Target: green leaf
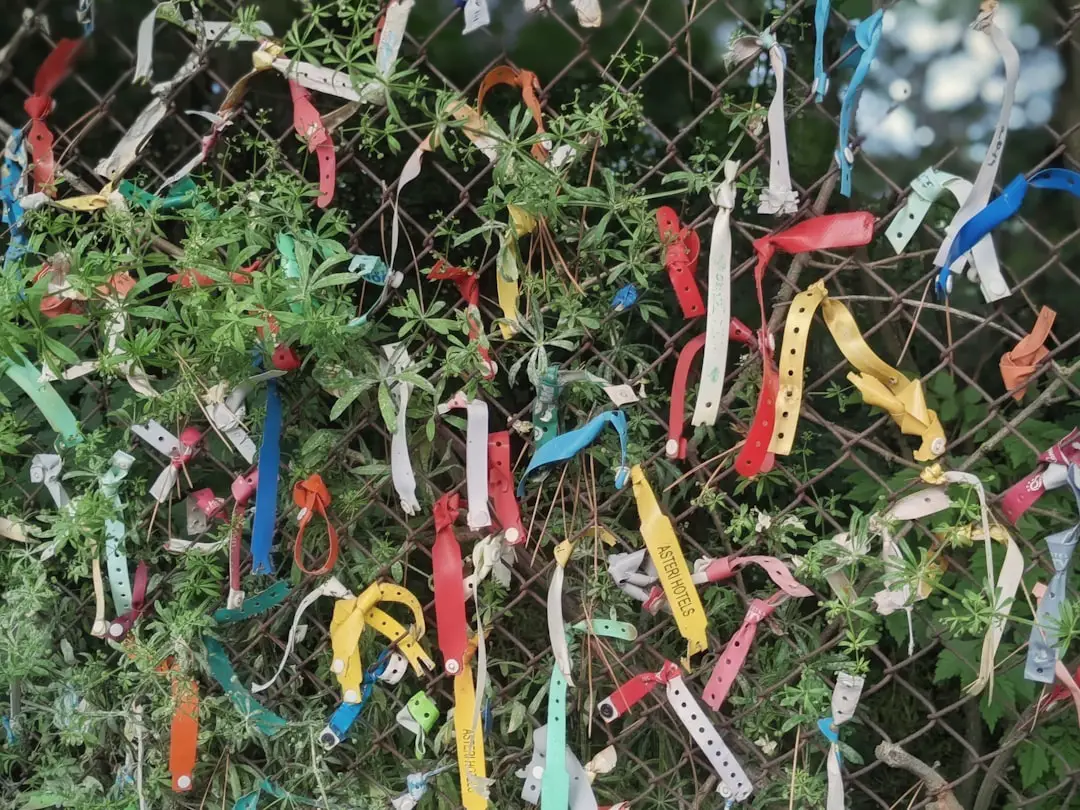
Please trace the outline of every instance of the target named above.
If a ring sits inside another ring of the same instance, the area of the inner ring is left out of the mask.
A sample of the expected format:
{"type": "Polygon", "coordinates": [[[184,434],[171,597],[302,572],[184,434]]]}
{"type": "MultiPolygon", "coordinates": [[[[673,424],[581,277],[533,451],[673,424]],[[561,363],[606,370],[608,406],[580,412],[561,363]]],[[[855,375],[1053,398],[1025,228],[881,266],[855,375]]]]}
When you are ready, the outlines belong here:
{"type": "Polygon", "coordinates": [[[1017,760],[1020,770],[1022,785],[1025,790],[1033,785],[1050,770],[1050,762],[1043,744],[1037,740],[1024,740],[1017,749],[1017,760]]]}
{"type": "Polygon", "coordinates": [[[126,310],[130,315],[137,317],[174,322],[176,319],[172,312],[164,308],[155,306],[143,305],[134,306],[126,310]]]}
{"type": "Polygon", "coordinates": [[[345,286],[357,282],[359,279],[357,275],[347,272],[342,273],[337,273],[328,275],[321,278],[312,285],[313,290],[321,289],[332,286],[345,286]]]}
{"type": "Polygon", "coordinates": [[[933,679],[934,683],[940,683],[952,678],[960,678],[966,682],[973,680],[978,675],[977,665],[981,651],[981,641],[949,639],[947,647],[938,656],[933,679]]]}
{"type": "Polygon", "coordinates": [[[382,416],[388,430],[392,433],[396,430],[396,410],[389,389],[385,383],[380,383],[378,389],[378,402],[382,416]]]}
{"type": "Polygon", "coordinates": [[[46,349],[53,354],[60,360],[68,364],[75,364],[79,362],[79,357],[66,345],[60,341],[45,335],[44,340],[46,349]]]}

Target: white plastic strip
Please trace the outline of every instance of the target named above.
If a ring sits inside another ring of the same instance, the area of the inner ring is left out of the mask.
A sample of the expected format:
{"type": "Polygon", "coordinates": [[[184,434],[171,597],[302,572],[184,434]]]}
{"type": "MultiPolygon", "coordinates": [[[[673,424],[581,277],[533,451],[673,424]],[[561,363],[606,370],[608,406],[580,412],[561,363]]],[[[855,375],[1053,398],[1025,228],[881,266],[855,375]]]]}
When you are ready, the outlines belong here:
{"type": "Polygon", "coordinates": [[[719,791],[722,796],[739,802],[749,797],[753,789],[752,783],[733,753],[713,725],[708,715],[699,704],[680,676],[672,678],[666,685],[667,697],[671,707],[706,757],[720,778],[722,784],[719,791]]]}
{"type": "Polygon", "coordinates": [[[243,421],[247,411],[243,401],[251,389],[246,385],[241,385],[231,391],[228,396],[224,396],[224,383],[211,388],[204,398],[208,408],[208,417],[211,422],[226,438],[249,464],[254,463],[257,452],[257,446],[244,428],[243,421]]]}
{"type": "Polygon", "coordinates": [[[547,598],[547,619],[549,634],[549,639],[556,663],[568,686],[574,686],[571,673],[571,664],[562,607],[562,593],[565,575],[565,568],[557,560],[550,580],[547,598]]]}
{"type": "Polygon", "coordinates": [[[746,36],[735,39],[724,59],[729,65],[751,59],[764,50],[768,52],[769,59],[776,83],[774,94],[767,114],[770,150],[770,168],[769,185],[761,196],[758,212],[763,214],[786,215],[794,213],[798,210],[798,193],[793,190],[790,177],[784,108],[785,100],[785,83],[786,53],[769,31],[763,31],[759,37],[746,36]]]}
{"type": "Polygon", "coordinates": [[[354,598],[352,593],[334,577],[330,577],[321,585],[309,592],[297,606],[290,629],[285,650],[273,675],[268,681],[260,684],[252,684],[250,691],[255,694],[264,691],[274,684],[283,671],[292,653],[296,643],[300,625],[304,612],[316,601],[323,596],[329,596],[339,599],[354,598]]]}
{"type": "Polygon", "coordinates": [[[718,210],[714,221],[710,247],[707,303],[706,340],[702,364],[701,380],[692,420],[694,426],[715,425],[722,397],[728,350],[731,296],[730,291],[730,271],[732,246],[730,220],[736,201],[735,181],[739,168],[739,162],[728,160],[724,166],[724,179],[714,187],[710,198],[718,210]]]}
{"type": "Polygon", "coordinates": [[[487,0],[466,0],[463,12],[465,20],[463,34],[468,34],[483,27],[487,27],[490,23],[490,15],[487,4],[487,0]]]}
{"type": "MultiPolygon", "coordinates": [[[[547,725],[542,725],[533,732],[533,751],[531,759],[527,767],[516,774],[524,780],[520,797],[530,805],[536,805],[540,802],[542,778],[546,767],[547,753],[547,725]]],[[[588,773],[574,754],[570,747],[565,746],[565,764],[570,783],[570,810],[597,810],[597,801],[592,790],[588,773]]]]}
{"type": "Polygon", "coordinates": [[[577,14],[579,26],[586,28],[598,28],[602,23],[602,12],[600,7],[599,0],[572,0],[572,5],[577,14]]]}
{"type": "MultiPolygon", "coordinates": [[[[864,683],[864,678],[846,673],[839,673],[832,697],[832,716],[828,719],[831,731],[835,736],[838,727],[851,719],[858,704],[864,683]]],[[[827,761],[828,789],[826,810],[844,810],[845,806],[844,788],[841,770],[841,757],[838,743],[834,741],[830,743],[830,749],[827,761]]]]}
{"type": "MultiPolygon", "coordinates": [[[[198,33],[195,21],[185,21],[176,9],[174,3],[160,3],[140,23],[137,36],[137,46],[136,61],[133,83],[146,82],[152,80],[153,60],[153,46],[156,23],[158,19],[166,20],[175,24],[194,34],[198,33]]],[[[255,41],[231,22],[201,22],[202,31],[201,38],[209,42],[225,44],[241,41],[255,41]]],[[[266,22],[256,21],[255,28],[262,37],[273,37],[273,30],[266,22]]]]}
{"type": "Polygon", "coordinates": [[[30,471],[30,479],[32,483],[43,484],[46,488],[58,509],[62,509],[70,504],[70,498],[60,482],[60,475],[62,471],[62,460],[60,456],[52,454],[37,454],[32,459],[30,471]]]}
{"type": "Polygon", "coordinates": [[[100,161],[94,168],[94,173],[109,180],[119,179],[137,159],[141,149],[167,114],[172,90],[198,73],[202,63],[200,55],[196,52],[192,52],[171,80],[151,88],[151,93],[154,97],[140,113],[136,120],[117,144],[110,155],[100,161]]]}
{"type": "Polygon", "coordinates": [[[488,507],[488,408],[486,403],[478,399],[467,401],[463,393],[459,392],[446,403],[438,406],[439,413],[444,414],[453,409],[467,409],[466,460],[466,477],[468,508],[467,523],[470,530],[477,531],[490,526],[492,521],[488,507]]]}
{"type": "MultiPolygon", "coordinates": [[[[986,206],[989,201],[1004,151],[1019,74],[1019,56],[1017,50],[994,20],[994,11],[980,13],[972,28],[989,35],[1004,63],[1006,79],[1001,110],[986,155],[977,175],[971,192],[951,222],[948,232],[935,259],[935,266],[942,267],[946,262],[955,236],[963,225],[986,206]]],[[[991,263],[988,249],[985,256],[980,256],[981,263],[970,276],[976,273],[985,301],[993,302],[1009,296],[1011,292],[1003,276],[995,254],[991,263]]],[[[961,272],[967,263],[969,257],[963,256],[952,267],[953,272],[961,272]]],[[[982,241],[990,241],[993,236],[987,235],[982,241]]]]}
{"type": "MultiPolygon", "coordinates": [[[[391,438],[391,451],[390,455],[392,480],[400,502],[402,511],[411,517],[419,512],[420,506],[416,496],[416,482],[408,447],[407,416],[407,409],[413,385],[403,380],[399,380],[390,389],[395,401],[396,414],[395,429],[391,438]]],[[[403,343],[392,343],[381,346],[389,367],[396,374],[403,372],[411,365],[411,359],[403,343]]]]}

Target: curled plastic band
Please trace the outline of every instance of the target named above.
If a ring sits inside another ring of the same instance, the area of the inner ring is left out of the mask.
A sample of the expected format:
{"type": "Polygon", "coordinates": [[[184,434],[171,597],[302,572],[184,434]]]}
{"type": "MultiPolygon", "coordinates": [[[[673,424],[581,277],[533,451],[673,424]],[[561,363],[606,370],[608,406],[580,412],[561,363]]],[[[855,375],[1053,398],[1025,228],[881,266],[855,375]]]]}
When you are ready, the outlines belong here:
{"type": "Polygon", "coordinates": [[[1017,402],[1021,401],[1026,390],[1026,383],[1035,372],[1037,367],[1050,354],[1045,344],[1056,317],[1056,312],[1048,307],[1043,306],[1030,333],[1020,340],[1014,348],[1003,355],[1000,361],[1000,370],[1006,390],[1012,392],[1012,396],[1017,402]]]}

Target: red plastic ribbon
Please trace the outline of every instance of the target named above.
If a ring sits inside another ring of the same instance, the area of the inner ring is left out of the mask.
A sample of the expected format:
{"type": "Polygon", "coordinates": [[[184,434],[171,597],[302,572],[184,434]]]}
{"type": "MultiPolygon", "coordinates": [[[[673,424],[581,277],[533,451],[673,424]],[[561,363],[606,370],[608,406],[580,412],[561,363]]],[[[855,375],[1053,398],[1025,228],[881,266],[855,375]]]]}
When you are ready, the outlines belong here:
{"type": "Polygon", "coordinates": [[[213,490],[209,488],[204,488],[191,493],[189,497],[193,500],[197,507],[205,516],[209,520],[221,516],[224,506],[224,501],[214,495],[213,490]]]}
{"type": "Polygon", "coordinates": [[[229,580],[230,590],[234,592],[241,592],[241,577],[240,570],[244,516],[248,505],[251,499],[255,495],[258,481],[257,472],[253,472],[247,475],[238,476],[231,485],[231,492],[234,499],[234,506],[231,519],[230,551],[229,560],[229,580]]]}
{"type": "MultiPolygon", "coordinates": [[[[73,313],[81,313],[85,311],[85,304],[83,300],[69,298],[58,295],[48,294],[43,296],[39,306],[39,310],[43,316],[50,319],[73,313]]],[[[35,284],[44,278],[56,277],[61,284],[66,278],[68,270],[61,265],[56,267],[46,262],[31,280],[35,284]]]]}
{"type": "Polygon", "coordinates": [[[147,606],[146,597],[149,575],[146,562],[140,562],[137,567],[134,578],[132,592],[132,607],[130,611],[119,617],[109,625],[109,635],[112,640],[117,641],[124,639],[135,623],[145,610],[147,606]]]}
{"type": "MultiPolygon", "coordinates": [[[[182,288],[189,289],[196,285],[201,287],[210,286],[216,283],[213,279],[193,269],[188,268],[180,272],[168,275],[167,280],[171,283],[178,283],[182,288]]],[[[237,272],[229,274],[231,279],[235,284],[251,284],[251,274],[260,268],[262,263],[261,259],[248,266],[239,268],[237,272]]]]}
{"type": "Polygon", "coordinates": [[[294,544],[294,562],[303,573],[314,576],[327,574],[335,565],[339,549],[339,542],[337,532],[326,511],[331,502],[331,496],[320,475],[316,473],[294,486],[293,495],[295,505],[300,507],[299,527],[294,544]],[[306,529],[315,513],[320,515],[326,524],[329,541],[329,549],[324,563],[318,569],[310,570],[305,567],[303,561],[303,537],[306,529]]]}
{"type": "Polygon", "coordinates": [[[1073,429],[1070,433],[1038,456],[1039,465],[1034,471],[1009,488],[1004,495],[1001,504],[1001,511],[1008,521],[1015,525],[1024,512],[1036,503],[1039,498],[1047,491],[1043,478],[1047,465],[1055,464],[1067,467],[1071,463],[1080,463],[1080,447],[1073,446],[1080,443],[1080,429],[1073,429]]]}
{"type": "Polygon", "coordinates": [[[24,109],[31,121],[28,131],[27,146],[33,161],[33,175],[36,190],[55,197],[55,164],[53,152],[54,138],[46,123],[53,106],[52,93],[68,74],[83,44],[82,39],[61,39],[40,66],[34,79],[34,92],[24,103],[24,109]]]}
{"type": "Polygon", "coordinates": [[[198,450],[198,446],[201,442],[203,435],[202,431],[190,426],[182,430],[179,438],[180,442],[180,446],[184,451],[173,456],[170,461],[171,465],[179,471],[195,456],[198,450]]]}
{"type": "Polygon", "coordinates": [[[665,206],[656,210],[656,216],[661,242],[666,246],[665,263],[669,276],[684,317],[691,318],[706,315],[706,309],[696,279],[697,266],[700,252],[700,239],[695,229],[682,227],[675,209],[665,206]]]}
{"type": "MultiPolygon", "coordinates": [[[[687,440],[682,437],[685,417],[685,401],[689,375],[693,362],[705,345],[706,335],[702,333],[689,341],[680,353],[673,382],[670,403],[666,452],[670,458],[686,459],[687,440]]],[[[738,342],[750,345],[756,345],[752,331],[736,318],[732,318],[729,324],[729,339],[738,342]]]]}
{"type": "MultiPolygon", "coordinates": [[[[479,292],[477,276],[467,269],[451,265],[443,259],[439,259],[428,274],[428,279],[440,281],[445,280],[453,282],[467,305],[466,320],[468,324],[470,342],[478,344],[483,330],[479,307],[479,292]]],[[[478,345],[478,351],[485,364],[484,379],[494,379],[498,366],[492,361],[489,350],[485,346],[478,345]]]]}
{"type": "Polygon", "coordinates": [[[490,498],[494,507],[494,517],[503,531],[506,542],[512,546],[525,542],[526,534],[521,518],[519,505],[515,496],[510,457],[510,441],[509,432],[501,431],[488,434],[488,456],[489,468],[488,477],[490,498]]]}
{"type": "Polygon", "coordinates": [[[468,645],[462,551],[453,530],[453,526],[458,514],[460,499],[458,493],[448,493],[434,503],[435,539],[432,554],[437,636],[445,671],[450,676],[460,674],[468,645]]]}
{"type": "Polygon", "coordinates": [[[768,327],[763,288],[764,275],[770,261],[777,251],[794,255],[817,250],[854,247],[868,244],[873,235],[874,216],[868,212],[852,212],[816,217],[798,224],[787,230],[755,240],[753,246],[758,258],[754,273],[761,320],[758,336],[763,365],[762,384],[753,422],[735,464],[738,474],[748,477],[772,470],[774,455],[768,451],[774,427],[776,401],[779,389],[779,375],[773,359],[773,342],[768,327]]]}
{"type": "MultiPolygon", "coordinates": [[[[660,671],[644,673],[638,675],[616,688],[609,698],[604,703],[610,703],[615,713],[614,717],[619,717],[623,715],[632,707],[638,703],[658,686],[666,684],[674,678],[680,676],[681,672],[678,666],[672,662],[665,661],[660,671]]],[[[601,707],[602,714],[605,709],[601,707]]]]}
{"type": "Polygon", "coordinates": [[[703,697],[706,704],[715,710],[719,710],[743,664],[756,636],[759,623],[772,614],[784,595],[778,593],[766,600],[756,599],[752,600],[741,626],[723,650],[706,686],[703,697]]]}
{"type": "Polygon", "coordinates": [[[320,208],[326,208],[333,199],[336,182],[336,157],[331,137],[311,99],[308,90],[295,81],[290,79],[289,84],[293,103],[294,127],[299,138],[307,145],[309,152],[314,152],[317,156],[319,164],[319,184],[320,194],[315,204],[320,208]]]}

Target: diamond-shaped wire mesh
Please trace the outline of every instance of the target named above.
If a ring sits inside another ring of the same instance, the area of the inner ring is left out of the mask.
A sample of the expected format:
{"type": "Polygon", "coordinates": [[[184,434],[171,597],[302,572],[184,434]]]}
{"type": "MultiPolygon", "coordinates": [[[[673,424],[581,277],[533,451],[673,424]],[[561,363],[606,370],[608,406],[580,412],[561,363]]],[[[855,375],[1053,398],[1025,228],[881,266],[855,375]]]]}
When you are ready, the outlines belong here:
{"type": "MultiPolygon", "coordinates": [[[[474,98],[484,72],[505,61],[539,71],[549,113],[607,83],[643,99],[644,126],[615,157],[642,191],[656,192],[665,173],[692,170],[689,159],[703,144],[722,154],[739,131],[728,131],[731,105],[749,101],[752,62],[725,72],[716,32],[736,22],[751,32],[770,22],[804,41],[789,46],[787,111],[793,175],[801,198],[814,215],[845,209],[831,152],[805,147],[836,131],[839,102],[814,103],[811,85],[812,2],[773,3],[775,16],[748,2],[603,2],[606,24],[595,32],[578,28],[567,1],[544,17],[527,17],[516,2],[492,3],[495,25],[462,40],[460,13],[446,0],[414,9],[401,59],[433,84],[474,98]],[[611,55],[628,43],[656,57],[642,73],[623,79],[611,55]]],[[[926,294],[946,214],[929,218],[904,255],[893,256],[878,237],[870,248],[773,263],[765,283],[775,334],[793,295],[819,277],[850,306],[874,348],[919,370],[932,396],[955,404],[943,417],[955,470],[1003,463],[1003,443],[1022,446],[1012,469],[1031,465],[1075,397],[1076,341],[1065,304],[1045,362],[1031,379],[1039,399],[1014,404],[996,377],[996,359],[1027,331],[1042,302],[1069,301],[1080,281],[1068,266],[1077,214],[1040,200],[999,237],[999,253],[1015,294],[996,305],[983,305],[974,286],[960,279],[949,308],[926,294]]],[[[849,807],[870,808],[935,806],[913,775],[888,768],[871,756],[874,744],[891,740],[934,765],[971,807],[1080,807],[1079,763],[1026,698],[998,690],[999,719],[992,729],[957,681],[936,677],[948,652],[969,681],[977,669],[977,644],[955,641],[928,607],[914,607],[915,649],[888,633],[871,650],[871,670],[857,719],[844,734],[856,753],[845,760],[849,807]],[[1016,753],[1035,742],[1052,755],[1035,778],[1016,766],[1016,753]]],[[[730,458],[718,473],[716,455],[730,448],[748,426],[756,384],[752,361],[732,365],[718,429],[700,433],[680,466],[665,458],[666,407],[647,396],[633,413],[654,424],[650,443],[633,447],[676,526],[688,558],[734,552],[727,510],[749,501],[779,521],[796,511],[817,521],[812,533],[823,538],[848,528],[833,495],[861,487],[892,494],[915,479],[912,445],[885,416],[835,394],[849,368],[818,325],[812,343],[801,428],[812,450],[805,463],[781,463],[773,476],[787,500],[758,501],[753,485],[739,493],[730,458]],[[706,509],[668,492],[683,474],[718,501],[706,509]]],[[[527,734],[544,720],[543,689],[552,659],[544,617],[552,549],[579,510],[616,532],[625,551],[640,547],[632,498],[611,488],[608,467],[586,463],[553,474],[521,504],[532,542],[518,557],[510,590],[488,624],[493,724],[486,746],[494,799],[499,807],[519,806],[517,770],[529,763],[527,734]],[[534,702],[523,731],[504,731],[515,705],[534,702]]],[[[587,716],[616,683],[679,656],[680,641],[671,621],[643,616],[633,645],[576,641],[573,658],[584,663],[569,708],[569,743],[584,762],[610,743],[619,750],[619,769],[594,785],[601,805],[629,799],[638,808],[718,806],[715,777],[663,701],[651,698],[627,719],[608,726],[587,716]]],[[[769,730],[779,745],[762,745],[755,717],[766,704],[778,724],[800,713],[779,699],[801,679],[806,662],[827,660],[845,640],[843,630],[812,600],[784,605],[763,634],[782,669],[752,652],[731,700],[713,719],[754,780],[760,807],[786,807],[792,763],[821,774],[826,748],[810,721],[796,731],[769,730]],[[800,632],[800,621],[825,628],[818,636],[800,632]]],[[[150,2],[100,2],[97,29],[87,57],[57,93],[51,122],[65,179],[83,193],[101,187],[93,171],[151,97],[147,88],[131,85],[135,31],[150,2]]],[[[399,576],[426,599],[429,627],[435,624],[428,577],[433,530],[430,514],[406,520],[385,471],[330,483],[340,494],[332,511],[345,543],[338,571],[349,586],[399,576]]],[[[434,261],[439,220],[453,216],[475,225],[493,170],[482,161],[466,169],[435,156],[401,198],[407,287],[434,261]]],[[[363,781],[388,769],[402,778],[376,787],[397,794],[417,758],[392,718],[421,685],[444,711],[454,702],[450,681],[437,675],[412,686],[378,690],[351,742],[326,755],[332,779],[363,781]]],[[[337,205],[351,217],[352,247],[385,256],[395,183],[405,159],[427,131],[418,117],[395,154],[370,155],[356,137],[339,142],[337,205]]],[[[216,110],[226,90],[247,68],[249,49],[215,47],[192,80],[170,93],[168,117],[146,146],[134,170],[157,185],[199,149],[201,124],[184,110],[216,110]]],[[[338,697],[328,666],[328,604],[311,610],[307,635],[294,651],[284,678],[264,695],[266,704],[298,726],[318,732],[338,697]]],[[[587,338],[562,362],[655,392],[668,388],[679,350],[701,328],[692,322],[653,319],[641,324],[650,359],[627,376],[605,346],[587,338]]],[[[53,34],[36,29],[0,67],[2,127],[21,126],[35,68],[73,16],[73,3],[41,0],[34,9],[52,20],[53,34]]],[[[1012,136],[999,180],[1052,165],[1078,168],[1076,124],[1064,117],[1012,136]],[[1029,156],[1042,144],[1036,164],[1014,165],[1014,153],[1029,156]]],[[[243,681],[269,669],[283,650],[297,596],[269,615],[221,631],[243,681]]],[[[302,176],[314,176],[293,135],[287,92],[269,80],[254,88],[230,135],[251,134],[277,141],[302,176]]],[[[922,164],[881,160],[858,152],[856,201],[874,212],[880,238],[922,164]]],[[[776,226],[740,204],[733,222],[733,314],[756,324],[751,241],[776,226]]],[[[364,467],[384,463],[391,439],[377,414],[368,412],[339,432],[325,448],[327,465],[364,467]]],[[[424,504],[464,478],[464,434],[440,421],[433,453],[418,463],[424,504]]],[[[613,597],[592,541],[571,566],[564,598],[568,620],[613,597]]],[[[295,448],[328,423],[325,397],[311,380],[286,385],[286,447],[295,448]]],[[[718,651],[737,628],[758,584],[736,579],[728,602],[708,595],[711,650],[718,651]]],[[[283,763],[248,742],[228,755],[284,784],[304,778],[314,756],[304,743],[283,763]]],[[[1050,3],[1040,16],[1065,65],[1080,64],[1075,11],[1050,3]]],[[[171,76],[195,44],[173,26],[158,23],[154,78],[171,76]]],[[[520,385],[490,404],[492,430],[529,417],[532,392],[520,385]]],[[[192,479],[227,481],[244,471],[222,445],[193,463],[192,479]]],[[[260,170],[218,146],[205,169],[225,181],[260,170]]],[[[169,513],[144,509],[137,534],[161,540],[179,520],[175,503],[169,513]]],[[[678,202],[683,220],[706,234],[716,209],[704,195],[678,202]]],[[[196,793],[174,806],[197,807],[224,751],[217,742],[201,759],[196,793]]],[[[768,171],[767,138],[746,132],[742,171],[768,171]]],[[[83,421],[110,413],[106,393],[91,382],[80,388],[83,421]]],[[[578,425],[603,405],[592,395],[570,394],[563,424],[578,425]]],[[[1040,535],[1018,535],[1029,569],[1050,570],[1040,535]]],[[[481,262],[484,323],[495,319],[493,256],[481,262]]],[[[1061,528],[1074,522],[1066,498],[1036,511],[1045,527],[1061,528]]],[[[263,3],[265,15],[280,35],[301,4],[263,3]]],[[[950,556],[949,568],[978,587],[973,553],[950,556]]],[[[440,807],[457,805],[456,778],[447,774],[436,783],[440,807]]],[[[296,524],[283,505],[277,545],[283,558],[296,524]]],[[[203,725],[213,736],[216,714],[234,710],[213,697],[204,704],[203,725]]],[[[674,301],[660,275],[648,295],[674,313],[674,301]]],[[[281,480],[282,503],[299,474],[286,454],[281,480]]],[[[451,286],[421,281],[432,294],[462,306],[451,286]]],[[[208,19],[229,17],[235,4],[222,0],[203,9],[208,19]]],[[[503,370],[518,358],[495,338],[493,354],[503,370]]],[[[708,654],[690,681],[700,689],[715,659],[708,654]]],[[[0,31],[13,32],[20,11],[7,4],[0,31]]],[[[47,506],[47,497],[26,483],[26,506],[47,506]]],[[[515,438],[515,471],[520,474],[530,450],[515,438]]],[[[835,4],[832,33],[843,31],[846,3],[835,4]]],[[[581,280],[597,294],[611,295],[600,276],[581,280]]],[[[492,96],[490,110],[504,116],[511,103],[492,96]]],[[[959,157],[941,149],[933,153],[940,166],[959,157]]],[[[987,489],[1000,493],[1011,481],[993,480],[987,489]]],[[[1022,652],[999,667],[1022,667],[1022,652]]],[[[933,541],[921,527],[909,539],[933,541]]],[[[163,747],[163,714],[154,735],[163,747]]]]}

